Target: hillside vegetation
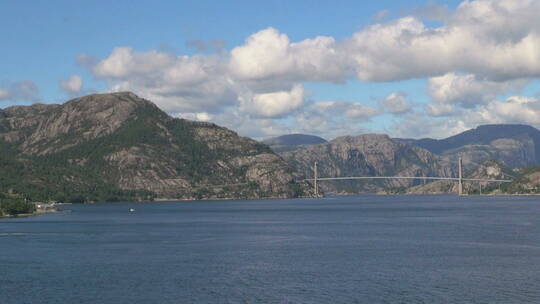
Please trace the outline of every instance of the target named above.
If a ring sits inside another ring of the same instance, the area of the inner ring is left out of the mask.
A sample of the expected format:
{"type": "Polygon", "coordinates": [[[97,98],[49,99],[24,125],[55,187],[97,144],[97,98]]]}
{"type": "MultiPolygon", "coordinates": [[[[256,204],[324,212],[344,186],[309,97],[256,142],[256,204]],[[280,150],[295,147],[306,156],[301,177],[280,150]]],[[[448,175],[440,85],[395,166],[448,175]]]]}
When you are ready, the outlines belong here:
{"type": "Polygon", "coordinates": [[[12,107],[0,111],[0,190],[24,194],[32,200],[50,200],[69,202],[170,199],[293,197],[305,194],[305,185],[296,183],[292,168],[266,146],[251,139],[239,136],[234,132],[210,123],[197,122],[169,117],[152,103],[127,92],[125,93],[97,94],[74,99],[62,105],[42,105],[12,107]]]}

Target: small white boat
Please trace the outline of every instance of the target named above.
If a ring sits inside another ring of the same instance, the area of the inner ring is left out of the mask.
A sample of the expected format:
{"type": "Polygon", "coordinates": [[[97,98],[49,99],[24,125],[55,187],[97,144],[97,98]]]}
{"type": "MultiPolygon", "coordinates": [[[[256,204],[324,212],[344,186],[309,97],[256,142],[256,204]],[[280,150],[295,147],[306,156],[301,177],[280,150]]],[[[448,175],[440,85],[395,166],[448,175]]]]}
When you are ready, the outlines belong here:
{"type": "Polygon", "coordinates": [[[132,208],[131,209],[130,207],[129,212],[134,212],[136,210],[132,208]]]}

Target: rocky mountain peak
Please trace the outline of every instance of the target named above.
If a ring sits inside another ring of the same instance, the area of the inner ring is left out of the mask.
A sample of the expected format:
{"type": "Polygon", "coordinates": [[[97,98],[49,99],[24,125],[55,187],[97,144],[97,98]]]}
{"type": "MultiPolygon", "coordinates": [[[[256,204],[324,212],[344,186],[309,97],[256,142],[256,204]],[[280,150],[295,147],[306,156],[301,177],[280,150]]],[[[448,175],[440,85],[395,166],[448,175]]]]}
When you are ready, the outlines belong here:
{"type": "MultiPolygon", "coordinates": [[[[452,166],[444,160],[426,150],[395,141],[385,134],[365,134],[357,136],[343,136],[326,143],[305,147],[289,152],[279,154],[300,172],[308,176],[313,176],[313,163],[318,162],[318,173],[320,177],[372,176],[450,176],[453,172],[452,166]]],[[[357,182],[353,181],[327,182],[320,185],[325,192],[334,192],[332,193],[367,191],[375,192],[387,188],[400,188],[410,186],[418,181],[410,180],[384,180],[374,181],[369,180],[357,182]]]]}
{"type": "Polygon", "coordinates": [[[38,103],[31,105],[23,105],[11,106],[4,109],[0,111],[4,115],[0,114],[0,117],[25,117],[39,115],[44,113],[59,106],[55,104],[47,104],[38,103]]]}
{"type": "Polygon", "coordinates": [[[370,134],[365,134],[354,136],[344,136],[338,137],[335,139],[330,142],[337,143],[360,144],[370,143],[385,142],[393,142],[389,136],[385,134],[369,133],[370,134]]]}
{"type": "Polygon", "coordinates": [[[17,144],[20,150],[27,154],[47,154],[65,149],[85,141],[110,134],[119,128],[127,121],[142,116],[148,116],[153,115],[156,121],[164,121],[171,119],[151,102],[141,98],[131,92],[119,92],[117,93],[93,94],[73,99],[61,105],[39,105],[10,107],[4,110],[7,118],[0,121],[0,126],[7,131],[0,135],[2,139],[17,144]]]}
{"type": "Polygon", "coordinates": [[[112,93],[93,94],[73,99],[67,102],[63,105],[66,111],[74,110],[83,111],[86,113],[97,113],[106,111],[118,113],[129,113],[139,107],[149,106],[150,107],[156,107],[153,103],[137,96],[131,92],[116,92],[112,93]]]}
{"type": "Polygon", "coordinates": [[[531,126],[518,124],[492,124],[490,125],[483,125],[444,139],[397,139],[396,140],[421,147],[428,150],[433,153],[449,157],[455,162],[459,156],[463,158],[465,167],[473,167],[486,160],[492,159],[496,159],[500,161],[506,166],[514,168],[527,165],[535,165],[540,163],[540,131],[531,126]]]}
{"type": "Polygon", "coordinates": [[[11,109],[7,118],[0,118],[0,148],[10,153],[0,153],[8,167],[1,168],[8,179],[0,180],[0,190],[8,185],[17,185],[16,190],[24,193],[38,189],[39,199],[50,199],[52,194],[62,200],[88,201],[103,200],[119,200],[119,195],[140,199],[148,199],[154,197],[177,199],[218,198],[294,197],[304,193],[305,185],[296,181],[291,167],[266,146],[251,139],[238,136],[235,132],[211,123],[198,122],[172,118],[152,103],[129,92],[95,94],[73,99],[61,105],[57,105],[46,111],[39,112],[40,106],[11,109]],[[28,170],[21,172],[20,168],[28,165],[28,170]]]}

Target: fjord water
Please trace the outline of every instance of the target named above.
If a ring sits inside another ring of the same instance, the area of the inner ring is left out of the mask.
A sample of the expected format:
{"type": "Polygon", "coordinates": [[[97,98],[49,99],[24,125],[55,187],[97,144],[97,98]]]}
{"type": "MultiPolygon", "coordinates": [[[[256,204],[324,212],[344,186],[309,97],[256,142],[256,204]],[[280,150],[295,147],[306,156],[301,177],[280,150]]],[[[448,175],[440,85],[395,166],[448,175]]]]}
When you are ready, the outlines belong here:
{"type": "Polygon", "coordinates": [[[315,199],[157,203],[120,203],[64,206],[72,212],[17,219],[0,220],[0,303],[342,303],[531,303],[540,301],[540,200],[533,197],[382,196],[363,195],[315,199]]]}

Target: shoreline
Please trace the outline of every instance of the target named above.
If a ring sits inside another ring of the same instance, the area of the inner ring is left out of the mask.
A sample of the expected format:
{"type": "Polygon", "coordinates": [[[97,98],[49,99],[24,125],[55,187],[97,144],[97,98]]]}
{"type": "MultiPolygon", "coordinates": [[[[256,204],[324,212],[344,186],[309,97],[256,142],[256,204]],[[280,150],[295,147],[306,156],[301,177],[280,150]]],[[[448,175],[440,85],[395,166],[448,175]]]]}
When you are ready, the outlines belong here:
{"type": "MultiPolygon", "coordinates": [[[[241,201],[264,200],[296,199],[323,198],[330,196],[348,196],[363,195],[386,196],[443,196],[452,195],[459,196],[454,193],[329,193],[326,195],[317,197],[309,196],[305,196],[292,198],[280,197],[250,198],[214,198],[192,199],[159,198],[154,200],[115,202],[91,202],[81,203],[81,205],[90,204],[139,203],[176,203],[195,202],[200,201],[204,202],[213,201],[241,201]]],[[[22,218],[51,213],[61,213],[70,212],[69,210],[55,209],[50,210],[39,210],[33,213],[27,213],[15,215],[0,215],[0,219],[5,219],[22,218]]],[[[489,197],[531,197],[540,196],[540,193],[524,194],[516,194],[499,193],[495,194],[486,194],[478,195],[480,194],[462,195],[463,196],[478,197],[482,196],[489,197]]],[[[71,203],[60,203],[57,205],[74,205],[71,203]]]]}
{"type": "Polygon", "coordinates": [[[70,212],[68,211],[57,209],[54,210],[43,210],[37,211],[33,213],[26,213],[14,215],[0,215],[0,219],[6,219],[23,218],[35,216],[52,213],[59,213],[70,212]]]}

